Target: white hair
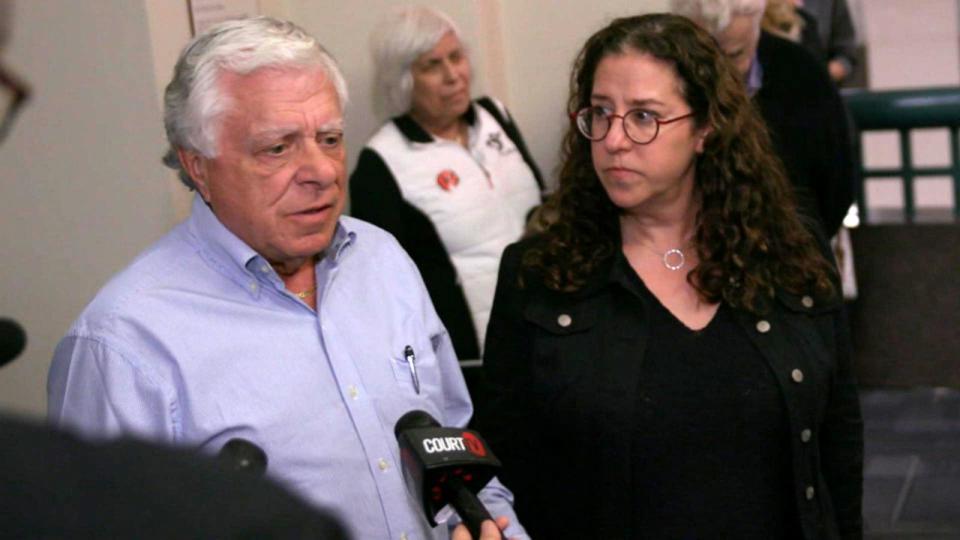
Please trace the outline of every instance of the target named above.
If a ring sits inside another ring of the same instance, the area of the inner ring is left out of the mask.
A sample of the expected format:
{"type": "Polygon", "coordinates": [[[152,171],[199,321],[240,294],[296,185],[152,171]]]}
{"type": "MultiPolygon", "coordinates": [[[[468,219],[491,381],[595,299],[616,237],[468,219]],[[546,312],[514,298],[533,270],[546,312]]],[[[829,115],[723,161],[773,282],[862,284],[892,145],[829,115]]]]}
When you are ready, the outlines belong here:
{"type": "Polygon", "coordinates": [[[331,82],[338,96],[341,108],[345,107],[348,99],[346,83],[335,61],[315,39],[295,24],[267,17],[223,21],[195,38],[182,51],[164,95],[164,121],[168,142],[170,146],[163,160],[166,165],[178,171],[180,179],[190,189],[197,188],[188,173],[183,169],[177,155],[178,148],[196,152],[208,158],[217,157],[218,118],[230,105],[229,96],[225,95],[217,81],[223,72],[245,75],[265,67],[305,69],[320,68],[331,82]]]}
{"type": "Polygon", "coordinates": [[[670,8],[673,13],[684,16],[695,21],[711,34],[715,36],[725,30],[735,16],[742,15],[757,16],[758,20],[763,13],[766,5],[766,0],[671,0],[670,8]]]}
{"type": "Polygon", "coordinates": [[[419,6],[405,6],[393,10],[378,24],[371,37],[371,50],[376,72],[376,82],[375,93],[390,117],[400,115],[409,111],[412,101],[413,78],[411,68],[415,60],[421,55],[431,50],[450,31],[462,42],[460,31],[456,25],[446,14],[430,8],[419,6]]]}

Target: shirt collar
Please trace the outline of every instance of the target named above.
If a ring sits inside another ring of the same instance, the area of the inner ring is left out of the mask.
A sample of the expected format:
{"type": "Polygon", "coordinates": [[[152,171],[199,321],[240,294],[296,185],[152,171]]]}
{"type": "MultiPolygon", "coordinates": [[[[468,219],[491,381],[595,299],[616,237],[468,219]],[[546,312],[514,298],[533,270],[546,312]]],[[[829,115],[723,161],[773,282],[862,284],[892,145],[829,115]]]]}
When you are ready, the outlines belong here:
{"type": "Polygon", "coordinates": [[[762,86],[763,78],[763,69],[758,54],[755,53],[748,72],[746,82],[746,90],[748,95],[752,97],[759,91],[762,86]]]}
{"type": "MultiPolygon", "coordinates": [[[[404,137],[409,141],[415,143],[428,143],[435,142],[435,138],[421,126],[407,113],[393,119],[394,124],[404,137]]],[[[477,114],[475,110],[476,105],[472,103],[467,110],[462,116],[469,126],[473,127],[477,118],[477,114]]]]}
{"type": "Polygon", "coordinates": [[[201,241],[203,250],[219,259],[232,262],[236,267],[245,268],[250,261],[258,256],[257,252],[223,225],[215,215],[212,210],[198,193],[194,198],[190,222],[190,229],[193,235],[201,241]]]}
{"type": "MultiPolygon", "coordinates": [[[[250,276],[257,274],[250,268],[258,268],[267,263],[266,259],[222,224],[201,196],[197,194],[194,199],[188,226],[191,234],[200,241],[199,251],[202,257],[225,273],[229,277],[256,296],[258,291],[249,287],[250,276]]],[[[326,255],[333,253],[332,263],[336,264],[342,256],[347,247],[354,242],[357,233],[343,218],[338,221],[331,244],[320,259],[320,263],[331,258],[326,255]]]]}

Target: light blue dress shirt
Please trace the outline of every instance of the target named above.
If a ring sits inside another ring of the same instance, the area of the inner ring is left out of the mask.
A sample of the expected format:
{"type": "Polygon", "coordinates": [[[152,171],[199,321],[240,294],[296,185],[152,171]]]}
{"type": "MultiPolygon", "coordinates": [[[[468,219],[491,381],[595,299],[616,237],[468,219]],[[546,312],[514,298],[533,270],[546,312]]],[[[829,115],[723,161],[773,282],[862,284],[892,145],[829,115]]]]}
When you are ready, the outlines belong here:
{"type": "MultiPolygon", "coordinates": [[[[242,437],[266,450],[269,475],[309,500],[336,512],[357,539],[447,539],[447,526],[430,528],[419,505],[405,488],[394,427],[400,415],[421,408],[446,426],[465,426],[473,410],[449,337],[437,316],[415,266],[392,236],[369,224],[341,216],[333,242],[317,264],[318,308],[316,312],[287,290],[268,262],[222,225],[200,197],[195,198],[190,218],[153,245],[106,285],[83,312],[56,349],[48,379],[49,420],[93,439],[129,435],[216,453],[229,438],[242,437]],[[420,390],[418,394],[403,352],[408,344],[415,351],[420,390]]],[[[480,495],[493,516],[508,515],[512,521],[506,535],[527,538],[511,509],[512,496],[495,478],[480,495]]]]}

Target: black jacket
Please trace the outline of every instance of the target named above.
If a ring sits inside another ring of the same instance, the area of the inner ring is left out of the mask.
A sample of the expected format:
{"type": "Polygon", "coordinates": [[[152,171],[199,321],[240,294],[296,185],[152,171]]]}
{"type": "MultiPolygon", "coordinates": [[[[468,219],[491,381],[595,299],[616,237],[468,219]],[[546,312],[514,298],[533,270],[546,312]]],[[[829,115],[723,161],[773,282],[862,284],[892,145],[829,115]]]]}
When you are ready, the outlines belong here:
{"type": "MultiPolygon", "coordinates": [[[[633,431],[634,394],[646,343],[645,301],[627,289],[623,267],[614,258],[577,293],[560,293],[546,289],[538,279],[526,274],[524,288],[517,286],[521,256],[536,238],[508,246],[502,261],[497,290],[487,335],[484,368],[490,394],[474,401],[482,404],[476,422],[505,466],[499,478],[515,492],[517,513],[533,538],[641,538],[644,532],[633,530],[630,435],[633,431]]],[[[776,298],[768,315],[760,317],[736,309],[734,314],[775,374],[788,415],[793,455],[794,495],[805,539],[862,537],[861,506],[863,439],[857,392],[852,377],[848,330],[841,302],[783,295],[776,298]]]]}
{"type": "Polygon", "coordinates": [[[247,471],[235,471],[233,463],[220,464],[185,449],[173,449],[128,439],[96,444],[83,441],[71,434],[0,415],[0,535],[4,538],[127,538],[150,539],[189,538],[248,539],[304,539],[347,540],[347,535],[337,520],[269,481],[247,471]]]}
{"type": "Polygon", "coordinates": [[[857,159],[854,152],[851,123],[844,103],[821,62],[800,45],[763,32],[759,41],[757,55],[763,71],[762,85],[754,98],[767,125],[779,156],[783,161],[789,178],[796,189],[802,212],[820,221],[828,238],[835,235],[854,198],[856,181],[857,159]]]}

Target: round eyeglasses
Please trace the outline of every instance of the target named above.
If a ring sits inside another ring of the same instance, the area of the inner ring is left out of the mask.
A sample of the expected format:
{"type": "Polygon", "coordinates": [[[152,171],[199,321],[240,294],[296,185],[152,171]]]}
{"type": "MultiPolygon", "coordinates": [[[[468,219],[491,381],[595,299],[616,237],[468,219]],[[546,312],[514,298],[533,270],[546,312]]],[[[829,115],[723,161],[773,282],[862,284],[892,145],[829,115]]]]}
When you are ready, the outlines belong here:
{"type": "Polygon", "coordinates": [[[622,119],[624,132],[630,140],[637,144],[644,145],[653,142],[658,135],[660,126],[671,123],[694,116],[694,112],[689,113],[669,119],[662,120],[657,118],[647,110],[639,109],[630,110],[623,115],[614,114],[604,107],[592,106],[571,114],[571,119],[575,121],[579,132],[586,138],[592,141],[599,141],[604,139],[609,132],[614,118],[622,119]]]}

